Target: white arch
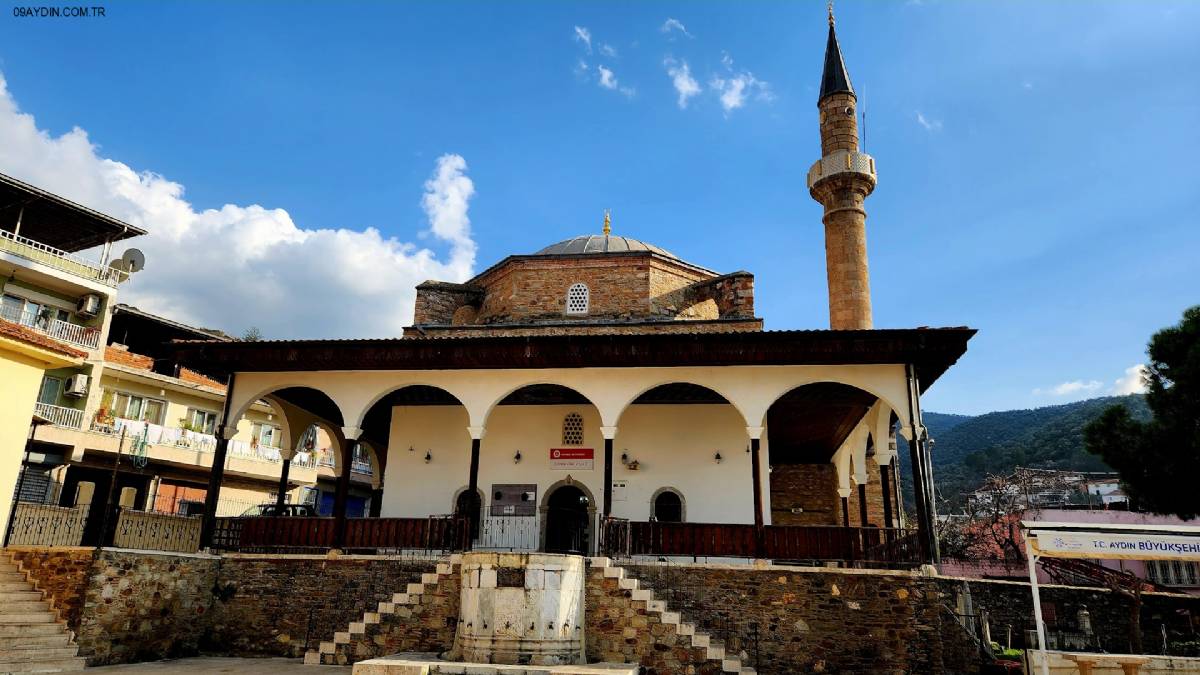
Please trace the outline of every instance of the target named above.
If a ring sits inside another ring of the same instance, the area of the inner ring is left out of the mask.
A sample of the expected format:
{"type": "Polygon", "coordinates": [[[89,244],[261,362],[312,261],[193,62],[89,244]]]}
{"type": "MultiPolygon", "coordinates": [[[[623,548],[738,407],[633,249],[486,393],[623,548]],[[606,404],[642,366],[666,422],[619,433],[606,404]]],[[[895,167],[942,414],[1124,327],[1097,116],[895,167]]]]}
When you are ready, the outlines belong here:
{"type": "MultiPolygon", "coordinates": [[[[296,383],[292,384],[286,383],[275,384],[259,390],[254,395],[247,397],[241,394],[238,390],[237,382],[235,379],[233,403],[240,407],[234,408],[237,412],[231,416],[234,424],[239,421],[256,401],[263,399],[284,389],[293,388],[302,388],[309,389],[319,392],[331,401],[341,416],[343,420],[328,420],[333,424],[343,424],[346,417],[341,405],[334,397],[318,387],[305,383],[296,383]]],[[[275,396],[275,400],[282,400],[275,396]]],[[[316,415],[311,411],[305,411],[310,413],[316,415]]]]}
{"type": "Polygon", "coordinates": [[[881,402],[892,410],[899,410],[890,398],[880,393],[876,387],[859,382],[826,378],[816,378],[791,385],[785,389],[774,393],[759,417],[758,426],[766,426],[766,416],[772,406],[789,393],[804,387],[819,384],[839,384],[855,388],[876,397],[877,401],[871,405],[873,406],[881,402]]]}
{"type": "Polygon", "coordinates": [[[375,405],[391,394],[406,388],[422,386],[440,390],[448,394],[456,400],[457,404],[466,407],[465,398],[462,394],[454,391],[443,384],[436,384],[431,381],[418,381],[406,382],[389,387],[369,400],[361,408],[358,413],[355,426],[362,428],[367,415],[375,405]]]}
{"type": "MultiPolygon", "coordinates": [[[[655,384],[641,388],[631,395],[626,397],[617,409],[618,411],[610,426],[615,426],[619,428],[620,419],[640,396],[658,387],[674,384],[688,384],[709,390],[723,397],[743,418],[747,419],[744,412],[731,396],[710,384],[704,384],[687,378],[665,379],[655,384]]],[[[747,426],[755,426],[748,423],[747,426]]]]}
{"type": "MultiPolygon", "coordinates": [[[[494,397],[491,402],[486,408],[479,426],[486,427],[487,423],[495,409],[506,397],[522,389],[532,386],[550,385],[557,386],[570,390],[585,398],[587,404],[600,411],[599,407],[590,396],[576,387],[549,380],[537,379],[510,388],[498,397],[494,397]]],[[[603,423],[603,415],[601,417],[603,423]]]]}

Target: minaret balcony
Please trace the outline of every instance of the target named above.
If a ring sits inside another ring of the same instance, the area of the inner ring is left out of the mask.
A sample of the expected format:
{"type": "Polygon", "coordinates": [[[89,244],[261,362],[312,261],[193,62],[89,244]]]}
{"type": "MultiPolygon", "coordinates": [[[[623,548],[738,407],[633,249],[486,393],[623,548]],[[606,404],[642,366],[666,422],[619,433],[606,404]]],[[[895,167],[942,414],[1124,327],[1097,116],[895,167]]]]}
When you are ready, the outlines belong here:
{"type": "Polygon", "coordinates": [[[872,189],[876,183],[877,178],[874,158],[864,153],[839,150],[833,152],[817,161],[810,169],[807,176],[807,184],[810,190],[821,181],[836,176],[847,176],[851,174],[858,174],[871,183],[872,189]]]}

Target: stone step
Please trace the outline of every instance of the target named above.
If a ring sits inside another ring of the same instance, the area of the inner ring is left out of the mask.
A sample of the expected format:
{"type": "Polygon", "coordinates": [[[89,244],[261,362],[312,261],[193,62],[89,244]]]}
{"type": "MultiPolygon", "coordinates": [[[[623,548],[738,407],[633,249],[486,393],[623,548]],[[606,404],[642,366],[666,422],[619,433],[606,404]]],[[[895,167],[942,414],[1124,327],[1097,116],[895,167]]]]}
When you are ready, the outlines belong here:
{"type": "Polygon", "coordinates": [[[425,585],[435,585],[439,582],[439,577],[437,573],[423,573],[421,577],[421,583],[425,585]]]}
{"type": "Polygon", "coordinates": [[[725,655],[725,651],[724,647],[714,645],[710,644],[707,651],[707,658],[710,660],[724,660],[725,655]]]}
{"type": "Polygon", "coordinates": [[[10,602],[35,601],[39,601],[43,600],[43,596],[42,592],[31,590],[27,588],[19,590],[8,590],[0,589],[0,604],[6,604],[10,602]]]}
{"type": "Polygon", "coordinates": [[[322,663],[320,654],[316,651],[310,650],[304,655],[304,665],[308,666],[311,665],[321,665],[322,663]]]}
{"type": "Polygon", "coordinates": [[[0,572],[19,572],[19,566],[9,561],[5,562],[0,562],[0,572]]]}
{"type": "Polygon", "coordinates": [[[612,562],[611,558],[605,557],[588,557],[588,563],[594,568],[603,568],[611,566],[612,562]]]}
{"type": "Polygon", "coordinates": [[[701,633],[695,633],[692,635],[691,644],[694,647],[708,647],[710,642],[710,638],[707,634],[701,633]]]}
{"type": "Polygon", "coordinates": [[[457,565],[461,564],[462,560],[462,554],[451,554],[448,558],[449,563],[452,565],[457,565]]]}
{"type": "Polygon", "coordinates": [[[746,666],[743,666],[740,672],[743,675],[757,675],[757,672],[755,668],[746,666]]]}
{"type": "Polygon", "coordinates": [[[348,632],[352,635],[360,634],[364,634],[366,625],[364,622],[350,622],[348,632]]]}
{"type": "Polygon", "coordinates": [[[676,630],[677,634],[683,636],[695,635],[695,628],[694,624],[683,622],[681,622],[677,625],[676,630]]]}
{"type": "Polygon", "coordinates": [[[17,582],[28,583],[28,581],[25,574],[15,571],[11,571],[9,572],[0,572],[0,583],[7,582],[17,582]]]}
{"type": "Polygon", "coordinates": [[[349,631],[339,631],[334,633],[334,644],[349,644],[351,639],[349,631]]]}
{"type": "Polygon", "coordinates": [[[623,590],[635,590],[640,588],[640,584],[639,579],[627,577],[618,579],[618,587],[623,590]]]}
{"type": "Polygon", "coordinates": [[[681,615],[677,612],[664,611],[661,615],[661,622],[664,624],[679,624],[681,621],[681,615]]]}
{"type": "Polygon", "coordinates": [[[0,613],[0,624],[31,624],[54,623],[55,619],[54,614],[48,611],[33,613],[0,613]]]}
{"type": "Polygon", "coordinates": [[[10,662],[0,661],[0,672],[7,673],[38,673],[53,672],[82,671],[86,666],[86,659],[79,657],[74,657],[34,662],[10,662]]]}
{"type": "Polygon", "coordinates": [[[424,584],[420,583],[408,583],[406,589],[406,593],[409,595],[419,595],[423,594],[425,589],[424,584]]]}
{"type": "Polygon", "coordinates": [[[318,650],[316,650],[318,654],[331,654],[336,652],[337,645],[334,642],[324,641],[320,643],[318,650]]]}
{"type": "Polygon", "coordinates": [[[377,606],[377,612],[380,614],[391,614],[395,612],[396,607],[396,603],[392,602],[379,602],[377,606]]]}
{"type": "Polygon", "coordinates": [[[436,571],[437,575],[448,576],[453,573],[453,565],[448,564],[444,563],[438,563],[436,567],[436,571]]]}
{"type": "Polygon", "coordinates": [[[23,648],[0,649],[0,662],[34,662],[49,661],[72,658],[77,655],[77,646],[44,646],[34,645],[23,648]]]}
{"type": "Polygon", "coordinates": [[[624,568],[615,566],[611,566],[603,568],[603,575],[607,578],[615,578],[620,579],[626,577],[626,572],[624,568]]]}
{"type": "Polygon", "coordinates": [[[30,591],[33,589],[33,585],[24,579],[19,581],[0,581],[0,593],[9,592],[17,592],[30,591]]]}
{"type": "Polygon", "coordinates": [[[28,635],[8,637],[0,637],[0,651],[33,647],[39,648],[67,646],[71,644],[69,634],[64,630],[59,632],[45,635],[28,635]]]}
{"type": "Polygon", "coordinates": [[[4,625],[0,625],[0,639],[19,637],[57,635],[67,635],[66,627],[56,622],[37,622],[35,623],[15,623],[4,625]]]}
{"type": "Polygon", "coordinates": [[[33,612],[43,612],[49,610],[49,602],[44,600],[25,600],[0,602],[0,614],[27,614],[33,612]]]}
{"type": "Polygon", "coordinates": [[[742,671],[742,664],[740,659],[734,658],[736,659],[724,659],[722,662],[722,672],[741,673],[742,671]]]}
{"type": "Polygon", "coordinates": [[[660,613],[666,612],[666,602],[662,600],[651,600],[646,602],[647,607],[647,611],[651,612],[660,613]]]}
{"type": "Polygon", "coordinates": [[[410,598],[409,594],[405,593],[393,593],[392,603],[399,605],[405,605],[410,604],[410,598]]]}
{"type": "Polygon", "coordinates": [[[654,596],[653,591],[646,589],[636,589],[631,592],[632,601],[649,601],[654,600],[654,596]]]}

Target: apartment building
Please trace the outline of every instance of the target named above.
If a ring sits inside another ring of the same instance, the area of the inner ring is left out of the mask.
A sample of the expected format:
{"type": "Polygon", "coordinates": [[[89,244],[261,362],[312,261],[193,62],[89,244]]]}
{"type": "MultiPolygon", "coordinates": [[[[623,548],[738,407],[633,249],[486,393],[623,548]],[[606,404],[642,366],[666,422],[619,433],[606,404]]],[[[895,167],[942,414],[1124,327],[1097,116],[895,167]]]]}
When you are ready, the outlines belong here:
{"type": "MultiPolygon", "coordinates": [[[[146,232],[0,173],[0,325],[58,354],[39,362],[36,401],[9,401],[19,418],[18,431],[1,437],[0,459],[13,470],[0,478],[24,502],[73,505],[80,482],[96,486],[83,543],[99,543],[106,504],[115,504],[122,493],[133,496],[133,508],[177,514],[196,514],[202,509],[216,442],[214,434],[224,403],[225,385],[172,362],[166,347],[173,339],[231,341],[223,332],[198,328],[117,303],[118,288],[140,265],[128,265],[138,254],[114,256],[113,244],[146,232]],[[17,475],[33,415],[45,423],[35,430],[23,471],[17,475]]],[[[237,515],[277,499],[280,489],[289,503],[311,503],[320,512],[330,512],[336,479],[329,433],[314,427],[298,435],[296,453],[284,452],[280,413],[267,401],[258,401],[242,419],[229,448],[218,515],[237,515]]],[[[366,454],[360,453],[353,464],[351,510],[365,513],[378,479],[366,454]]],[[[16,386],[3,385],[5,399],[16,396],[16,386]]]]}

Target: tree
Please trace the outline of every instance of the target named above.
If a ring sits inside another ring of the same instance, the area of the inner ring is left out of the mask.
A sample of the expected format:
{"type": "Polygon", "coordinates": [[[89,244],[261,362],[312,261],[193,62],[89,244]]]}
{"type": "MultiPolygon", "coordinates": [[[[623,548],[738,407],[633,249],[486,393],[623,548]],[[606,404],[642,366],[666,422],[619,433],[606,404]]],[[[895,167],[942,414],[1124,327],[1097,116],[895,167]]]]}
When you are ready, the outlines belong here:
{"type": "Polygon", "coordinates": [[[1153,415],[1149,422],[1134,420],[1124,407],[1111,407],[1085,428],[1084,438],[1088,451],[1098,455],[1120,473],[1123,486],[1136,506],[1156,513],[1171,514],[1190,520],[1200,514],[1200,493],[1196,489],[1196,480],[1200,473],[1200,305],[1186,310],[1180,323],[1155,333],[1148,344],[1149,361],[1144,377],[1147,388],[1146,401],[1153,415]]]}
{"type": "Polygon", "coordinates": [[[242,340],[245,341],[259,341],[264,339],[262,331],[256,326],[252,326],[243,333],[242,340]]]}

